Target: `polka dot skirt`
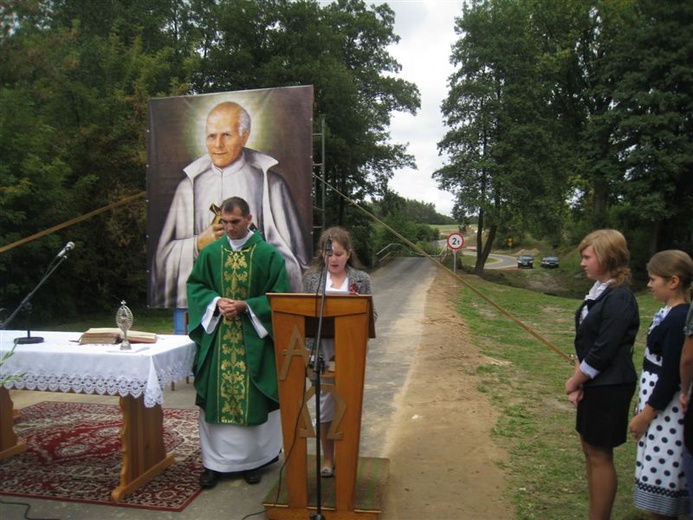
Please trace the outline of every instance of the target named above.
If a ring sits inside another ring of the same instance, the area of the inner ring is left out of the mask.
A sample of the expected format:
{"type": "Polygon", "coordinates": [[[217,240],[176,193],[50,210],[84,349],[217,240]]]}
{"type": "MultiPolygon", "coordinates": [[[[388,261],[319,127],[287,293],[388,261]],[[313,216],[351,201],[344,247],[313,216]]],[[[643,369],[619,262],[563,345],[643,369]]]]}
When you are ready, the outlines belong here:
{"type": "MultiPolygon", "coordinates": [[[[634,495],[636,507],[643,510],[669,516],[688,515],[689,507],[688,494],[683,467],[683,414],[679,402],[678,392],[664,411],[658,413],[656,418],[651,422],[647,431],[638,441],[637,452],[634,495]]],[[[643,409],[658,379],[658,375],[646,370],[641,375],[639,399],[637,410],[638,414],[643,409]]]]}

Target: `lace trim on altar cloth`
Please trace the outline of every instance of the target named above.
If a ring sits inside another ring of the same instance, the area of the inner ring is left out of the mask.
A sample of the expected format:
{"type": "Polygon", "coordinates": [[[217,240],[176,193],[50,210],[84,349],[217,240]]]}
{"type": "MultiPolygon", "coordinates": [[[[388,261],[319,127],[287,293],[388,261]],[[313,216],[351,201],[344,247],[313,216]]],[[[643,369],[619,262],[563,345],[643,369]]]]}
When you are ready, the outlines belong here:
{"type": "MultiPolygon", "coordinates": [[[[137,380],[127,379],[122,376],[97,377],[81,374],[54,374],[50,373],[34,374],[26,374],[13,381],[8,382],[4,385],[6,389],[31,390],[58,392],[66,392],[118,396],[124,397],[130,395],[137,399],[144,394],[144,405],[149,408],[163,404],[163,388],[178,380],[190,375],[189,363],[180,362],[157,375],[158,385],[148,385],[148,380],[137,380]]],[[[4,378],[9,374],[3,374],[4,378]]]]}

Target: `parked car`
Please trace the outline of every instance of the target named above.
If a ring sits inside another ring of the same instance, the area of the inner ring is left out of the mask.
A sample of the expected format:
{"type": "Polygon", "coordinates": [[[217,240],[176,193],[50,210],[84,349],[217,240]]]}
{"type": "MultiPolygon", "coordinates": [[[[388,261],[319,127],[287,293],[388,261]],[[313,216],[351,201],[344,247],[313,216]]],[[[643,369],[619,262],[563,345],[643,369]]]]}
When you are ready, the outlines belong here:
{"type": "Polygon", "coordinates": [[[533,257],[529,255],[521,255],[517,257],[517,267],[520,268],[533,268],[533,257]]]}
{"type": "Polygon", "coordinates": [[[558,257],[554,256],[546,256],[541,259],[541,266],[547,268],[558,268],[559,266],[559,261],[558,257]]]}

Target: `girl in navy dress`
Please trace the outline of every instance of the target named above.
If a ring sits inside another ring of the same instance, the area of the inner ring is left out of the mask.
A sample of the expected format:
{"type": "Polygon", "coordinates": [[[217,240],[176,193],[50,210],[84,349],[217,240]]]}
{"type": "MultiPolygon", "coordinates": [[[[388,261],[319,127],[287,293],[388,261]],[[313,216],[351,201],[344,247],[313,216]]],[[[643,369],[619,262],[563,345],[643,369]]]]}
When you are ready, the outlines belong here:
{"type": "Polygon", "coordinates": [[[689,512],[688,493],[683,465],[684,444],[683,429],[684,415],[680,400],[681,390],[680,368],[681,354],[684,341],[684,326],[688,309],[688,291],[693,279],[693,261],[687,253],[677,250],[667,250],[655,254],[648,263],[649,287],[655,299],[665,304],[655,315],[649,328],[640,384],[639,398],[635,417],[630,421],[629,428],[631,433],[638,441],[635,477],[634,499],[636,507],[649,512],[653,519],[675,519],[689,512]]]}

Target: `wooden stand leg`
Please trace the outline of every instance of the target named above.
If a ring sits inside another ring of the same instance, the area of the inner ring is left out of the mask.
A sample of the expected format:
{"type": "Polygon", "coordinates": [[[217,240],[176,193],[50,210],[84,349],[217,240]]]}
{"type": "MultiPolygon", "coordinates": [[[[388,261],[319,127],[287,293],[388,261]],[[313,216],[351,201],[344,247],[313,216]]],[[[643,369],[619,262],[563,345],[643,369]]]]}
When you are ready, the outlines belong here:
{"type": "Polygon", "coordinates": [[[150,408],[145,408],[142,396],[136,399],[130,396],[120,398],[120,406],[123,413],[122,442],[122,464],[120,484],[111,494],[113,500],[118,503],[128,494],[139,488],[160,474],[175,461],[173,454],[166,454],[163,438],[163,412],[160,405],[150,408]]]}
{"type": "Polygon", "coordinates": [[[13,408],[13,403],[9,395],[9,391],[5,387],[0,387],[0,460],[3,460],[11,456],[25,451],[28,447],[25,443],[17,438],[13,428],[14,421],[13,408]]]}

